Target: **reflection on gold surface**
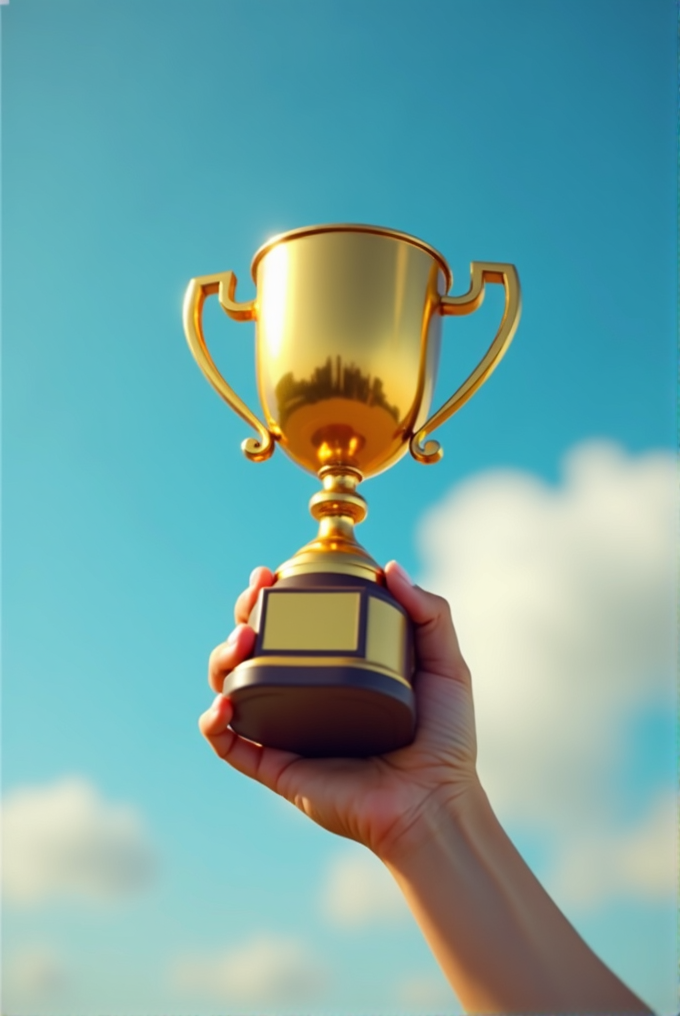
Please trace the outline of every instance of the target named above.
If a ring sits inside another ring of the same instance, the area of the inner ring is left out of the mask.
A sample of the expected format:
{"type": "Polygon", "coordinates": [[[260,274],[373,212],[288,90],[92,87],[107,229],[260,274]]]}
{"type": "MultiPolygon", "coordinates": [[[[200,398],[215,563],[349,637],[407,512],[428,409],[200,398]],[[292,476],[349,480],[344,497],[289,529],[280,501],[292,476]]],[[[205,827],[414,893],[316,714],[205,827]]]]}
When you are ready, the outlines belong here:
{"type": "Polygon", "coordinates": [[[316,474],[322,466],[335,462],[342,462],[359,470],[364,477],[384,468],[386,459],[404,454],[408,447],[399,428],[395,426],[394,417],[384,408],[338,397],[311,404],[303,404],[290,417],[280,439],[281,447],[316,474]],[[347,459],[337,457],[337,453],[349,455],[347,459]]]}
{"type": "Polygon", "coordinates": [[[315,403],[335,396],[385,408],[398,423],[400,416],[398,407],[389,404],[384,392],[384,384],[381,378],[365,374],[353,363],[343,365],[342,356],[338,355],[334,358],[328,357],[323,367],[317,367],[309,379],[303,379],[296,381],[292,372],[286,373],[277,384],[275,389],[279,418],[279,425],[283,430],[290,415],[302,405],[315,403]]]}
{"type": "Polygon", "coordinates": [[[285,448],[289,443],[298,449],[306,448],[308,458],[316,453],[316,470],[331,463],[342,463],[359,468],[369,462],[369,456],[385,454],[385,448],[394,443],[400,420],[399,408],[387,400],[382,379],[365,373],[353,363],[346,364],[340,355],[333,358],[327,357],[324,367],[317,367],[308,378],[297,380],[292,371],[287,372],[276,385],[275,394],[278,411],[278,424],[285,448]],[[365,408],[374,410],[366,414],[365,408]]]}
{"type": "Polygon", "coordinates": [[[345,443],[350,463],[366,477],[379,473],[407,452],[411,433],[427,419],[442,322],[437,309],[446,284],[441,258],[420,242],[389,231],[350,227],[296,231],[261,250],[254,261],[257,290],[256,345],[258,389],[268,428],[291,459],[312,472],[337,459],[330,442],[324,450],[318,440],[318,432],[329,427],[351,428],[355,441],[345,443]]]}
{"type": "Polygon", "coordinates": [[[521,309],[520,285],[515,267],[509,263],[472,262],[470,288],[463,295],[447,296],[453,278],[446,260],[434,248],[415,237],[382,227],[351,224],[330,224],[294,230],[271,239],[256,254],[251,268],[258,292],[255,300],[240,303],[236,298],[236,277],[230,271],[191,280],[185,299],[184,326],[191,351],[213,388],[259,436],[247,438],[241,446],[248,458],[259,463],[271,455],[276,443],[296,463],[321,477],[325,488],[311,500],[311,510],[320,523],[319,536],[280,569],[279,575],[329,570],[380,580],[380,568],[356,542],[352,529],[367,514],[364,500],[355,490],[357,483],[394,465],[409,449],[417,462],[435,463],[443,452],[431,435],[476,392],[499,363],[515,333],[521,309]],[[505,307],[501,324],[484,357],[443,406],[429,416],[439,357],[442,317],[471,314],[481,304],[487,283],[504,285],[505,307]],[[257,384],[265,422],[259,420],[220,374],[207,348],[202,328],[204,299],[216,293],[225,312],[236,321],[255,321],[257,384]]]}
{"type": "Polygon", "coordinates": [[[319,429],[312,437],[312,443],[317,447],[320,466],[333,465],[337,464],[353,467],[357,462],[357,456],[365,444],[365,438],[361,435],[356,433],[352,427],[341,424],[333,424],[319,429]]]}

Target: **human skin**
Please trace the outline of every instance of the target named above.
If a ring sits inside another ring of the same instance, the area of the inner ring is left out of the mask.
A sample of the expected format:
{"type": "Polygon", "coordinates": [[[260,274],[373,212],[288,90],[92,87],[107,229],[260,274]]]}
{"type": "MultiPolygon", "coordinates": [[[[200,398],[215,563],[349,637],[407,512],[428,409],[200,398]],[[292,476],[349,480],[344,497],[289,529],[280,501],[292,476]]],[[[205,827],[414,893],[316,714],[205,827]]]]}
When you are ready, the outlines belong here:
{"type": "Polygon", "coordinates": [[[651,1013],[650,1009],[623,984],[587,946],[526,865],[497,820],[476,772],[476,737],[470,673],[461,655],[447,601],[413,585],[404,571],[393,561],[385,569],[387,588],[413,619],[419,668],[414,682],[418,716],[417,736],[410,746],[382,756],[365,759],[306,759],[289,752],[260,746],[240,737],[228,727],[234,710],[221,692],[226,675],[253,652],[255,633],[246,623],[261,588],[273,584],[275,578],[267,568],[254,569],[248,589],[238,599],[235,611],[236,629],[209,657],[209,683],[218,696],[199,721],[200,729],[217,755],[232,767],[275,791],[328,831],[355,840],[372,850],[389,869],[451,986],[469,1013],[651,1013]]]}

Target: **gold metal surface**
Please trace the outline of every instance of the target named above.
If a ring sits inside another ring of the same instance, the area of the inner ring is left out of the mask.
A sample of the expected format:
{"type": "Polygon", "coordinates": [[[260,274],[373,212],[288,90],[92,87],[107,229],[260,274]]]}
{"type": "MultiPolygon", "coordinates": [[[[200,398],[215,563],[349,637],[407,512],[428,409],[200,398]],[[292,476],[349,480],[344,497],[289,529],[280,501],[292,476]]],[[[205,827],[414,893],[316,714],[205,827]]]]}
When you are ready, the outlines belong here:
{"type": "Polygon", "coordinates": [[[368,511],[365,499],[355,491],[362,478],[361,473],[349,467],[325,466],[318,472],[323,485],[323,490],[313,495],[310,501],[310,511],[313,517],[319,521],[328,518],[348,517],[354,524],[364,520],[368,511]]]}
{"type": "Polygon", "coordinates": [[[259,251],[252,265],[257,286],[257,329],[256,356],[259,392],[268,429],[279,438],[282,449],[311,473],[332,464],[354,467],[366,478],[381,471],[406,453],[413,429],[426,420],[441,332],[441,316],[435,312],[448,281],[442,258],[420,243],[392,231],[357,227],[316,227],[284,234],[259,251]]]}
{"type": "Polygon", "coordinates": [[[301,227],[276,235],[268,240],[257,251],[251,263],[251,272],[253,281],[257,281],[257,268],[262,258],[274,247],[282,242],[322,233],[344,232],[365,233],[392,238],[399,241],[403,241],[423,250],[438,261],[446,277],[447,292],[453,281],[452,272],[445,258],[437,249],[413,235],[386,227],[356,223],[336,223],[301,227]]]}
{"type": "Polygon", "coordinates": [[[273,590],[268,594],[262,646],[264,650],[331,651],[353,651],[357,649],[358,643],[361,594],[355,591],[341,592],[304,592],[285,590],[273,590]]]}
{"type": "Polygon", "coordinates": [[[354,575],[376,581],[382,581],[382,569],[356,540],[353,527],[367,516],[367,507],[364,498],[356,493],[356,487],[361,479],[361,473],[348,467],[325,466],[320,470],[319,474],[324,488],[310,499],[310,512],[320,523],[317,537],[300,550],[291,560],[284,563],[277,571],[277,577],[286,577],[318,571],[328,571],[354,575]]]}
{"type": "Polygon", "coordinates": [[[233,299],[237,280],[232,271],[192,279],[186,291],[183,309],[183,321],[185,333],[190,349],[200,368],[212,386],[232,409],[257,431],[259,438],[246,438],[241,445],[242,451],[251,461],[259,462],[269,458],[274,450],[274,438],[229,385],[218,370],[208,350],[202,327],[202,313],[205,300],[210,295],[217,294],[221,305],[229,315],[237,320],[252,320],[254,316],[254,300],[246,304],[236,304],[233,299]]]}
{"type": "Polygon", "coordinates": [[[360,481],[390,467],[409,450],[417,461],[430,464],[442,458],[441,446],[429,436],[473,395],[495,369],[515,333],[521,309],[519,280],[513,264],[472,262],[470,290],[461,296],[447,296],[453,277],[444,256],[417,237],[381,227],[351,224],[308,226],[273,237],[256,252],[251,268],[258,292],[254,301],[239,303],[236,299],[236,277],[232,271],[192,279],[185,298],[184,323],[188,343],[202,371],[219,394],[259,435],[241,444],[248,459],[261,462],[272,454],[276,441],[297,464],[323,478],[323,490],[313,496],[310,507],[320,526],[318,536],[278,570],[278,577],[315,571],[334,571],[382,580],[381,570],[354,538],[354,526],[366,516],[366,504],[355,488],[360,481]],[[470,314],[482,303],[486,283],[504,284],[505,307],[499,331],[479,364],[440,409],[428,418],[436,377],[443,317],[470,314]],[[257,385],[266,423],[259,421],[221,376],[208,351],[202,329],[202,308],[207,296],[216,292],[224,311],[236,321],[255,321],[257,385]]]}
{"type": "Polygon", "coordinates": [[[362,578],[384,585],[384,573],[380,566],[359,546],[364,555],[327,550],[322,540],[315,540],[303,547],[290,559],[280,565],[276,572],[276,580],[307,574],[326,572],[362,578]]]}
{"type": "Polygon", "coordinates": [[[376,597],[369,596],[365,655],[367,660],[402,674],[405,670],[406,630],[406,619],[400,611],[383,600],[376,597]]]}
{"type": "Polygon", "coordinates": [[[411,454],[420,462],[429,464],[440,460],[443,453],[438,441],[426,441],[428,435],[464,405],[487,379],[503,357],[516,331],[521,311],[521,294],[518,275],[514,265],[501,263],[471,262],[471,284],[467,293],[459,297],[443,296],[440,302],[439,311],[442,315],[466,315],[476,310],[483,301],[486,282],[504,284],[505,304],[504,313],[497,334],[482,360],[440,410],[436,412],[412,438],[410,444],[411,454]]]}
{"type": "MultiPolygon", "coordinates": [[[[396,672],[383,666],[368,661],[361,657],[352,656],[348,657],[336,656],[306,656],[284,655],[280,656],[269,655],[250,658],[238,665],[238,670],[271,666],[272,667],[283,666],[292,668],[321,667],[327,668],[336,667],[350,667],[359,670],[365,669],[378,672],[395,680],[410,688],[412,687],[409,681],[396,672]]],[[[226,677],[225,684],[229,681],[229,676],[226,677]]]]}

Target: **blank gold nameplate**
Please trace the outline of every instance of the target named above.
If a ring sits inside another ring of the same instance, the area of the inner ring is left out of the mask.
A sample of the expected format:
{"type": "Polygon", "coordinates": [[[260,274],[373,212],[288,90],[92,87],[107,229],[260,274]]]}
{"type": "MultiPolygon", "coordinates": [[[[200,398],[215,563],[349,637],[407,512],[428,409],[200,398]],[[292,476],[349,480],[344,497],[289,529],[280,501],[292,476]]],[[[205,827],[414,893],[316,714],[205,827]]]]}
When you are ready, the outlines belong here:
{"type": "Polygon", "coordinates": [[[337,651],[352,652],[358,649],[361,596],[360,592],[299,592],[270,590],[267,597],[262,646],[263,651],[337,651]]]}

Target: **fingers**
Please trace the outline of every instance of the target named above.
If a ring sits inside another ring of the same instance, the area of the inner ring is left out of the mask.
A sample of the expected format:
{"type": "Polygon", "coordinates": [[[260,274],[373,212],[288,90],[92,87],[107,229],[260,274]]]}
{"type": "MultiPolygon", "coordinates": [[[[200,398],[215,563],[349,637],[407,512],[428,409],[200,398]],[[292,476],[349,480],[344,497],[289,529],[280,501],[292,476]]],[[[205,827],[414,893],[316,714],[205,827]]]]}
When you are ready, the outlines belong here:
{"type": "Polygon", "coordinates": [[[230,700],[221,694],[226,676],[240,663],[251,655],[254,649],[256,634],[247,623],[261,589],[273,585],[275,580],[273,573],[265,567],[257,567],[251,574],[248,588],[238,598],[235,609],[236,627],[225,642],[216,647],[211,654],[209,662],[209,683],[217,695],[212,705],[199,719],[199,729],[217,755],[234,768],[275,791],[281,774],[298,757],[291,753],[263,747],[240,736],[228,727],[233,717],[233,708],[230,700]]]}
{"type": "Polygon", "coordinates": [[[283,773],[290,764],[299,757],[289,752],[263,747],[236,734],[229,726],[233,716],[233,708],[229,699],[218,694],[212,705],[199,719],[199,729],[217,755],[235,769],[247,776],[256,780],[275,792],[279,792],[279,782],[283,773]]]}
{"type": "Polygon", "coordinates": [[[229,699],[218,694],[211,707],[199,718],[199,729],[217,755],[235,768],[254,779],[259,779],[259,771],[263,750],[261,746],[242,738],[228,727],[233,717],[233,708],[229,699]]]}
{"type": "Polygon", "coordinates": [[[250,575],[249,587],[238,597],[235,608],[235,620],[237,624],[247,624],[252,610],[257,600],[261,588],[268,587],[274,584],[275,579],[273,574],[267,567],[256,567],[250,575]]]}
{"type": "Polygon", "coordinates": [[[249,587],[238,597],[235,608],[235,618],[237,625],[225,642],[217,646],[212,652],[209,660],[208,675],[209,684],[215,692],[221,693],[226,676],[235,667],[252,654],[256,635],[247,623],[261,589],[274,584],[274,576],[270,570],[264,567],[256,567],[251,574],[249,587]]]}
{"type": "Polygon", "coordinates": [[[239,624],[230,635],[228,639],[213,650],[209,658],[208,675],[209,684],[215,692],[221,693],[226,676],[240,663],[251,655],[253,651],[256,637],[252,628],[245,624],[239,624]]]}
{"type": "Polygon", "coordinates": [[[226,676],[236,666],[251,655],[254,647],[255,637],[254,633],[248,625],[248,620],[255,604],[261,588],[274,584],[274,575],[267,567],[256,567],[251,574],[248,588],[239,596],[235,608],[235,618],[237,626],[225,642],[217,646],[212,652],[209,660],[208,675],[209,684],[215,692],[221,693],[226,676]]]}
{"type": "Polygon", "coordinates": [[[387,587],[394,597],[407,611],[415,625],[416,651],[420,667],[425,670],[468,683],[470,679],[469,671],[462,657],[452,620],[449,604],[444,598],[426,591],[413,584],[405,571],[394,561],[390,561],[385,568],[387,587]]]}
{"type": "Polygon", "coordinates": [[[210,708],[203,713],[199,719],[199,729],[217,755],[224,758],[228,755],[233,740],[236,735],[228,728],[233,715],[233,710],[230,700],[219,693],[210,708]]]}

